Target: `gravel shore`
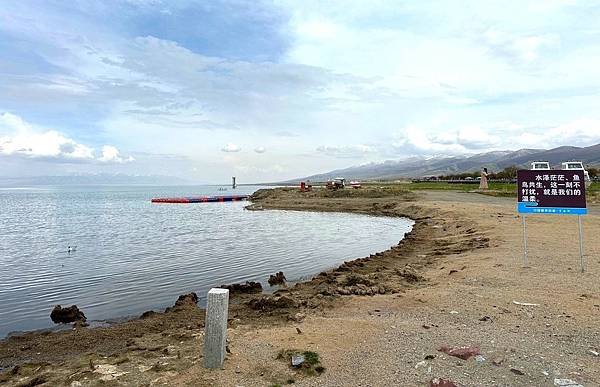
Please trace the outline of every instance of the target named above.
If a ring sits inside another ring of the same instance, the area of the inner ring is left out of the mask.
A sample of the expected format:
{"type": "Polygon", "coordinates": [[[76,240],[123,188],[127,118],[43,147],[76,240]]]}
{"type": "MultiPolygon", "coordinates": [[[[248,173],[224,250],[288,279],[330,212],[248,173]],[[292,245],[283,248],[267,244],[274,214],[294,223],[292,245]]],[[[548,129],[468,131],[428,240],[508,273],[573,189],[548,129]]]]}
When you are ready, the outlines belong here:
{"type": "Polygon", "coordinates": [[[522,232],[513,200],[468,193],[411,192],[377,189],[331,193],[317,191],[306,195],[293,190],[280,189],[257,192],[250,209],[280,209],[353,212],[384,216],[408,216],[416,221],[413,232],[397,246],[381,254],[360,258],[271,295],[251,294],[232,297],[228,356],[223,370],[207,371],[201,365],[204,314],[194,305],[184,305],[174,310],[107,328],[85,329],[49,334],[31,334],[0,342],[0,382],[9,385],[171,385],[208,386],[269,386],[291,384],[301,386],[427,386],[434,378],[445,378],[456,385],[549,386],[567,379],[587,386],[600,385],[600,334],[597,321],[600,316],[600,239],[600,218],[595,214],[584,218],[587,273],[579,273],[577,228],[575,217],[541,216],[528,218],[531,268],[522,268],[522,232]],[[285,350],[315,351],[325,371],[315,376],[292,368],[276,355],[285,350]],[[466,360],[439,351],[443,346],[451,348],[471,347],[481,354],[466,360]]]}

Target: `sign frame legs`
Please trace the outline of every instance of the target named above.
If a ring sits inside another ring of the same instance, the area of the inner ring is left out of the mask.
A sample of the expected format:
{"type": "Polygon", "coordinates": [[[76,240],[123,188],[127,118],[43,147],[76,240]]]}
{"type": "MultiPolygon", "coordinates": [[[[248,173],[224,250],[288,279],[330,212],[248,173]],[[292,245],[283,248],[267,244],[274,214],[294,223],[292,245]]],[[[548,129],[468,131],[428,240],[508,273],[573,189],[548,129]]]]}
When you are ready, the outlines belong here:
{"type": "Polygon", "coordinates": [[[581,221],[582,216],[578,214],[578,218],[579,238],[580,258],[581,272],[584,273],[585,271],[585,264],[584,251],[583,238],[583,234],[582,219],[581,221]]]}
{"type": "Polygon", "coordinates": [[[524,267],[527,268],[529,267],[528,256],[527,236],[526,219],[526,215],[523,214],[522,217],[523,231],[524,251],[524,257],[523,259],[524,267]]]}

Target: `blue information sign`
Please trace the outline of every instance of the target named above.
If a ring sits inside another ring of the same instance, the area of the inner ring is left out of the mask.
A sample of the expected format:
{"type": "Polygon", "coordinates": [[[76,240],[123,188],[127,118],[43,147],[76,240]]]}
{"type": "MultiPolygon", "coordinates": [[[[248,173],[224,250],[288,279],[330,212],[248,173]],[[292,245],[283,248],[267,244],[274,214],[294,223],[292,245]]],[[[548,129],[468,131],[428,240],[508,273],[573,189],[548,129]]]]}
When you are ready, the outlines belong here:
{"type": "Polygon", "coordinates": [[[585,183],[583,171],[577,170],[522,170],[517,172],[518,196],[518,201],[517,208],[519,213],[528,214],[582,215],[587,214],[585,194],[585,183]]]}

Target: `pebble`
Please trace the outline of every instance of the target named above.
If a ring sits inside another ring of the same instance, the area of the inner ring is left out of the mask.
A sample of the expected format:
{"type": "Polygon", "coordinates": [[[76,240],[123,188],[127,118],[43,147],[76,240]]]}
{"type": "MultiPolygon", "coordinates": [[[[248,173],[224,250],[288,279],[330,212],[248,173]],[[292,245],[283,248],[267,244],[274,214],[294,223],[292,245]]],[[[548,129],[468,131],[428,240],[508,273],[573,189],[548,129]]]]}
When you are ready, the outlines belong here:
{"type": "Polygon", "coordinates": [[[575,381],[568,379],[554,379],[554,384],[555,386],[566,387],[584,387],[584,386],[575,381]]]}
{"type": "Polygon", "coordinates": [[[417,363],[416,362],[415,369],[417,369],[422,366],[426,365],[428,363],[425,361],[421,361],[417,363]]]}

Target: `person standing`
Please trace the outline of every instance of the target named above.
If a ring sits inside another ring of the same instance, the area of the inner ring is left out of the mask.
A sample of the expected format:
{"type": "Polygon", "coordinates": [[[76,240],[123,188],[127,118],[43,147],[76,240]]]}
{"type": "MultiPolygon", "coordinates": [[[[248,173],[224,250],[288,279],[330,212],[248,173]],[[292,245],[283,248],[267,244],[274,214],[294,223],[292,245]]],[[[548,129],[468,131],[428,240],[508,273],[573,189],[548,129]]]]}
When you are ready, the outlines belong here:
{"type": "Polygon", "coordinates": [[[488,185],[488,172],[487,168],[484,167],[481,172],[480,178],[480,182],[479,189],[486,190],[489,188],[488,185]]]}

